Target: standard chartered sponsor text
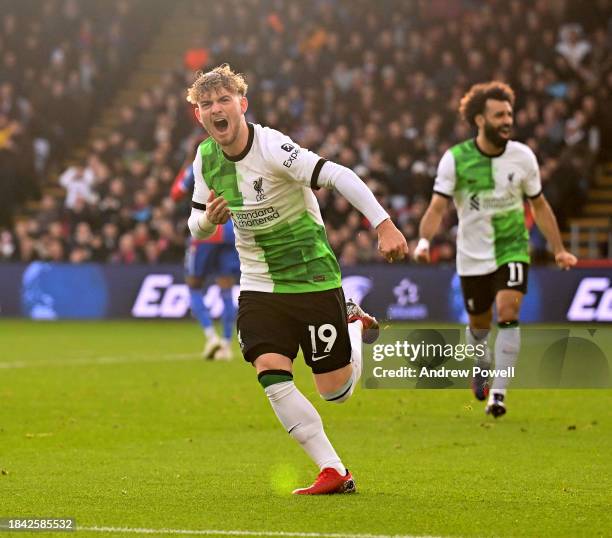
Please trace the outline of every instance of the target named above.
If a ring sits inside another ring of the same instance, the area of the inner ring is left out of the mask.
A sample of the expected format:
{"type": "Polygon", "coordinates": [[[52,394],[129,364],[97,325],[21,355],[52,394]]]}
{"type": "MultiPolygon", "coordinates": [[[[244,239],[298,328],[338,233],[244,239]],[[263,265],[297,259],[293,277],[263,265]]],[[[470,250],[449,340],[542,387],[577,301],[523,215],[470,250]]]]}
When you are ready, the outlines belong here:
{"type": "Polygon", "coordinates": [[[240,228],[246,228],[265,224],[281,217],[279,213],[274,207],[266,207],[266,208],[247,210],[236,210],[232,212],[232,217],[236,225],[240,228]]]}
{"type": "Polygon", "coordinates": [[[483,209],[505,209],[507,210],[519,207],[522,207],[521,204],[520,198],[516,198],[513,194],[509,193],[502,197],[483,197],[482,201],[482,205],[483,209]]]}

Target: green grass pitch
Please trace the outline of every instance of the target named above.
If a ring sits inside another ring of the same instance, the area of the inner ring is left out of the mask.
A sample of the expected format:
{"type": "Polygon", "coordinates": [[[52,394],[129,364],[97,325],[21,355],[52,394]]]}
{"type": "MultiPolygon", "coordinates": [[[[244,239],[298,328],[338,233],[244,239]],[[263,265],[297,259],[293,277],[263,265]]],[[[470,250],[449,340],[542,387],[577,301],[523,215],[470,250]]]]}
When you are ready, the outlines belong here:
{"type": "MultiPolygon", "coordinates": [[[[509,414],[499,421],[483,416],[483,406],[468,391],[360,390],[344,405],[325,404],[315,393],[310,373],[301,360],[296,361],[296,382],[320,411],[330,438],[356,478],[359,494],[327,497],[294,497],[290,490],[311,483],[317,471],[298,445],[281,429],[250,366],[238,355],[232,363],[203,362],[198,355],[204,341],[195,322],[75,322],[43,323],[0,321],[0,516],[76,517],[78,527],[200,530],[302,533],[354,535],[513,536],[609,536],[612,532],[612,390],[514,391],[508,397],[509,414]]],[[[75,536],[137,536],[113,531],[80,530],[75,536]]],[[[153,531],[146,536],[175,536],[153,531]]],[[[59,536],[39,532],[31,536],[59,536]]]]}

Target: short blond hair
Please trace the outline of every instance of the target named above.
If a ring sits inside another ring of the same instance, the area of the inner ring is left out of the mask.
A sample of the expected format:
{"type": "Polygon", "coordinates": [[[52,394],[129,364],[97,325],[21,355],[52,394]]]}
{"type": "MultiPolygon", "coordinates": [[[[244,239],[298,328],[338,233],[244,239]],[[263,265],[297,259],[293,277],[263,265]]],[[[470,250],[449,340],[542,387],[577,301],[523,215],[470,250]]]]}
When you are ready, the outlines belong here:
{"type": "Polygon", "coordinates": [[[238,94],[243,97],[247,95],[248,86],[242,74],[234,72],[229,65],[225,63],[207,72],[197,72],[195,80],[187,92],[187,102],[197,105],[203,99],[204,95],[220,88],[223,88],[233,93],[238,94]]]}

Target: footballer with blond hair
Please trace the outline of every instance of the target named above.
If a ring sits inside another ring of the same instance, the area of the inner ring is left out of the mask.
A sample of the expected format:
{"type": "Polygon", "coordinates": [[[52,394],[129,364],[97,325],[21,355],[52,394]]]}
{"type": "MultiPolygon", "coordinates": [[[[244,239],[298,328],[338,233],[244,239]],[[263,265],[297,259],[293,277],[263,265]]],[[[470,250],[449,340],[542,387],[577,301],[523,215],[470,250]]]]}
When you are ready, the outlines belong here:
{"type": "MultiPolygon", "coordinates": [[[[556,219],[551,208],[543,195],[537,158],[529,147],[511,139],[515,95],[509,85],[493,81],[472,86],[460,101],[460,115],[477,129],[477,136],[447,149],[439,164],[430,204],[420,223],[420,239],[414,253],[416,261],[429,262],[429,246],[440,225],[450,199],[454,200],[459,220],[457,239],[457,271],[461,279],[464,302],[469,318],[466,336],[467,343],[474,345],[486,342],[491,327],[494,303],[496,308],[498,331],[494,351],[496,369],[504,370],[515,365],[520,349],[519,313],[524,295],[527,291],[528,272],[530,260],[528,231],[525,224],[524,197],[528,199],[537,224],[552,248],[557,265],[564,270],[576,265],[576,257],[564,249],[556,219]]],[[[485,376],[476,376],[472,381],[472,389],[476,398],[483,401],[488,397],[485,412],[497,418],[506,413],[505,400],[509,377],[496,376],[490,391],[485,376]]],[[[488,352],[477,363],[486,370],[490,367],[491,358],[488,352]]]]}
{"type": "Polygon", "coordinates": [[[301,346],[306,363],[312,370],[317,390],[326,402],[343,403],[352,395],[361,375],[362,363],[361,341],[372,342],[378,335],[378,322],[352,301],[344,302],[339,265],[329,245],[319,207],[313,190],[322,187],[335,189],[363,214],[378,233],[379,250],[388,261],[403,259],[409,253],[406,240],[367,187],[350,169],[324,159],[299,145],[281,132],[246,121],[247,85],[243,77],[225,64],[205,73],[199,73],[188,92],[188,101],[194,105],[197,119],[210,135],[198,148],[194,163],[195,183],[189,227],[193,236],[199,238],[209,236],[218,225],[232,219],[241,269],[239,308],[237,321],[238,337],[244,358],[255,367],[259,381],[284,429],[299,443],[319,468],[319,475],[312,486],[295,490],[295,494],[349,493],[355,490],[355,481],[326,436],[320,415],[293,383],[293,362],[301,346]]]}

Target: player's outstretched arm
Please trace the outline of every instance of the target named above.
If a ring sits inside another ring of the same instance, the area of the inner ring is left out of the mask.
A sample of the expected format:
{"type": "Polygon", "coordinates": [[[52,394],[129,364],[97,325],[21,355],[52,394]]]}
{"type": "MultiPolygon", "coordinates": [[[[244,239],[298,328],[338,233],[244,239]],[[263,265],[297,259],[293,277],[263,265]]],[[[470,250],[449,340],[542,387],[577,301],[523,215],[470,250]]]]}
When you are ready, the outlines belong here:
{"type": "Polygon", "coordinates": [[[361,179],[351,170],[341,165],[331,162],[325,162],[320,171],[318,182],[319,184],[336,190],[341,194],[358,210],[367,218],[378,234],[378,249],[388,262],[404,259],[410,253],[404,236],[391,220],[388,214],[376,199],[374,195],[361,179]]]}
{"type": "Polygon", "coordinates": [[[440,194],[433,193],[431,201],[419,225],[419,236],[420,238],[414,253],[414,257],[417,262],[426,263],[430,263],[430,254],[429,250],[430,242],[439,229],[442,219],[446,211],[448,204],[448,199],[440,194]]]}
{"type": "Polygon", "coordinates": [[[551,246],[555,257],[555,261],[560,268],[568,270],[577,263],[577,258],[564,248],[556,218],[544,195],[541,194],[535,198],[530,199],[530,203],[537,226],[542,232],[551,246]]]}

